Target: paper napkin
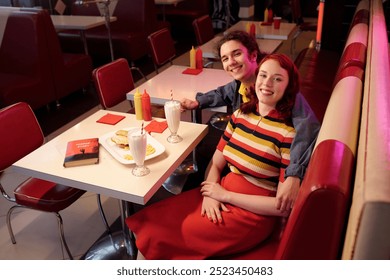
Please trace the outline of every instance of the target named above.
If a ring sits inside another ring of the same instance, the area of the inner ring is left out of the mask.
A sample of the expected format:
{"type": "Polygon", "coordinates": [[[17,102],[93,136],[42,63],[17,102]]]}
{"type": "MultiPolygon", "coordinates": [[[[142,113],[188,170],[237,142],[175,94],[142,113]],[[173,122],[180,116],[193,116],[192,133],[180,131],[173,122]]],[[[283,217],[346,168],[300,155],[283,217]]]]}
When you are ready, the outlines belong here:
{"type": "Polygon", "coordinates": [[[102,117],[101,118],[97,120],[97,122],[107,124],[114,125],[121,121],[121,120],[125,118],[125,116],[120,115],[116,115],[108,113],[102,117]]]}
{"type": "Polygon", "coordinates": [[[162,133],[167,127],[167,121],[161,121],[161,122],[154,120],[152,120],[145,128],[145,130],[149,133],[154,132],[158,133],[162,133]]]}
{"type": "Polygon", "coordinates": [[[202,69],[196,69],[188,68],[182,72],[184,74],[197,75],[202,72],[202,69]]]}

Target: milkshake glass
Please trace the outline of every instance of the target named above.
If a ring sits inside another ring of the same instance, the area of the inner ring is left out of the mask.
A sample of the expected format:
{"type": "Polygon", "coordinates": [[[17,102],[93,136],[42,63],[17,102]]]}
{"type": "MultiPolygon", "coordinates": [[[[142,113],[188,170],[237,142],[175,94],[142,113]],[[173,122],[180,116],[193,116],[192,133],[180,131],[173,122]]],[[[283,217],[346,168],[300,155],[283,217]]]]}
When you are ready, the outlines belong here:
{"type": "Polygon", "coordinates": [[[137,129],[133,130],[128,131],[128,140],[130,149],[130,153],[132,154],[134,161],[136,165],[132,170],[132,174],[138,177],[140,177],[149,174],[150,172],[149,168],[147,168],[144,164],[145,157],[146,155],[147,139],[147,135],[145,130],[137,129]]]}
{"type": "Polygon", "coordinates": [[[177,133],[178,129],[179,129],[181,113],[181,106],[179,101],[175,100],[170,100],[172,101],[167,101],[164,106],[165,114],[169,130],[170,130],[171,134],[167,139],[168,142],[173,143],[177,143],[183,140],[177,133]]]}

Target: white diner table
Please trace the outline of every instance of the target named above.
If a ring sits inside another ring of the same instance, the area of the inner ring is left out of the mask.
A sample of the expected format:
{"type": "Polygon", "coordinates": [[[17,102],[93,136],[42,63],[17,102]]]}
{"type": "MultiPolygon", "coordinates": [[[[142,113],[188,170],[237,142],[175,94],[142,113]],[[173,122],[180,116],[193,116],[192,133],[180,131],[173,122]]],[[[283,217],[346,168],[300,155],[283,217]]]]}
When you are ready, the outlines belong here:
{"type": "MultiPolygon", "coordinates": [[[[66,29],[75,30],[79,31],[81,39],[83,43],[85,53],[88,54],[88,50],[85,32],[87,30],[98,26],[105,25],[106,23],[105,17],[101,16],[92,16],[70,15],[51,15],[52,22],[57,31],[66,30],[66,29]]],[[[110,17],[110,22],[116,21],[116,17],[110,17]]]]}
{"type": "Polygon", "coordinates": [[[287,40],[292,35],[294,30],[298,30],[296,23],[291,23],[281,22],[280,29],[274,29],[273,24],[269,25],[262,25],[262,21],[239,21],[224,32],[229,32],[235,30],[246,30],[247,25],[254,23],[256,28],[256,38],[259,39],[283,40],[287,40]]]}
{"type": "MultiPolygon", "coordinates": [[[[216,35],[213,39],[200,46],[201,51],[202,49],[202,54],[204,58],[209,58],[216,59],[219,57],[216,51],[215,47],[220,39],[221,39],[223,35],[216,35]]],[[[256,39],[257,42],[259,46],[261,52],[269,54],[275,52],[282,43],[282,40],[260,39],[256,39]]]]}
{"type": "MultiPolygon", "coordinates": [[[[188,66],[171,65],[171,66],[147,81],[138,87],[139,91],[143,93],[145,89],[151,97],[151,103],[155,104],[164,105],[165,102],[171,99],[171,90],[173,94],[173,99],[181,101],[181,99],[186,98],[195,100],[195,96],[198,91],[204,93],[223,85],[227,84],[234,79],[222,69],[203,68],[202,72],[197,75],[183,74],[182,72],[188,68],[188,66]]],[[[134,100],[134,93],[136,92],[137,88],[127,94],[127,100],[134,100]]],[[[226,106],[215,108],[210,108],[210,110],[220,112],[226,112],[226,106]]]]}
{"type": "MultiPolygon", "coordinates": [[[[162,133],[151,133],[154,138],[165,147],[165,151],[159,156],[149,159],[145,163],[150,170],[149,174],[143,177],[134,177],[131,172],[135,164],[122,164],[100,145],[100,159],[98,164],[64,168],[63,164],[67,143],[71,140],[98,137],[121,129],[133,127],[141,127],[142,121],[134,119],[136,115],[104,110],[99,110],[45,144],[30,154],[13,164],[13,170],[22,174],[50,181],[118,199],[121,201],[122,232],[117,236],[119,244],[123,244],[120,254],[124,251],[127,256],[134,256],[131,246],[131,240],[129,230],[123,221],[129,215],[131,203],[145,205],[161,186],[162,184],[191,152],[207,133],[207,125],[181,121],[178,133],[184,139],[180,143],[171,144],[166,140],[170,133],[168,128],[162,133]],[[108,113],[125,116],[125,118],[115,125],[98,123],[97,120],[108,113]]],[[[112,245],[112,239],[109,245],[112,245]]]]}

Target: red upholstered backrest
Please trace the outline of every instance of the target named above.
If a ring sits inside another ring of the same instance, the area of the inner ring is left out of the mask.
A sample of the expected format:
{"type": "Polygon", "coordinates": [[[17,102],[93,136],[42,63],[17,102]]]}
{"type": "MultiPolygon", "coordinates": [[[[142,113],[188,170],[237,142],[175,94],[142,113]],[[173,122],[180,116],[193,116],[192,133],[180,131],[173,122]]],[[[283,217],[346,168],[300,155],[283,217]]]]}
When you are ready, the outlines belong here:
{"type": "Polygon", "coordinates": [[[117,21],[112,23],[112,28],[116,30],[121,30],[134,31],[138,32],[143,31],[146,36],[156,30],[157,22],[157,17],[155,5],[154,0],[130,0],[132,1],[124,0],[126,1],[120,0],[122,1],[118,1],[115,9],[113,13],[113,16],[117,17],[117,21]]]}
{"type": "Polygon", "coordinates": [[[38,12],[39,19],[42,23],[41,27],[43,28],[46,35],[47,50],[47,56],[50,57],[50,62],[51,70],[54,82],[56,85],[56,98],[60,98],[66,95],[65,92],[67,91],[63,85],[65,81],[70,82],[66,77],[70,74],[66,72],[65,65],[64,56],[62,50],[57,33],[54,26],[49,13],[47,10],[42,10],[38,12]]]}
{"type": "Polygon", "coordinates": [[[15,12],[9,15],[4,33],[2,43],[0,50],[0,68],[1,72],[32,76],[37,77],[41,75],[45,75],[48,71],[45,67],[50,65],[47,56],[45,42],[46,44],[44,30],[40,29],[38,18],[34,13],[26,12],[15,12]]]}
{"type": "Polygon", "coordinates": [[[196,37],[197,45],[199,46],[204,44],[214,38],[214,32],[213,28],[212,21],[209,15],[204,15],[194,20],[193,23],[194,32],[196,37]]]}
{"type": "Polygon", "coordinates": [[[358,42],[353,42],[348,45],[345,49],[339,63],[339,71],[351,65],[360,67],[363,71],[364,70],[366,62],[366,58],[367,46],[362,43],[358,42]]]}
{"type": "Polygon", "coordinates": [[[338,141],[332,140],[325,140],[318,146],[313,155],[304,180],[301,186],[298,197],[295,203],[282,237],[275,258],[278,259],[337,259],[338,257],[348,207],[350,199],[350,190],[354,172],[354,157],[352,151],[344,144],[338,141]]]}
{"type": "Polygon", "coordinates": [[[36,149],[44,143],[44,137],[39,124],[33,112],[27,103],[22,102],[0,109],[0,135],[3,135],[0,138],[0,171],[2,171],[10,166],[15,162],[36,149]]]}
{"type": "Polygon", "coordinates": [[[169,29],[163,28],[153,33],[148,36],[148,41],[152,57],[156,65],[162,65],[168,62],[175,57],[176,53],[174,42],[171,36],[169,29]]]}
{"type": "Polygon", "coordinates": [[[350,76],[354,76],[361,80],[363,83],[364,75],[364,68],[361,67],[361,62],[359,62],[354,60],[350,60],[346,63],[346,67],[340,67],[341,70],[336,74],[334,84],[334,88],[339,82],[339,81],[346,77],[350,76]]]}
{"type": "Polygon", "coordinates": [[[127,60],[123,58],[121,58],[114,61],[95,69],[93,72],[93,78],[96,90],[100,99],[100,103],[104,109],[112,107],[125,100],[126,98],[126,93],[130,92],[134,88],[134,84],[132,76],[127,60]]]}
{"type": "Polygon", "coordinates": [[[34,109],[44,106],[55,99],[55,90],[52,76],[51,63],[47,48],[45,31],[42,27],[43,24],[35,11],[17,11],[9,15],[5,29],[0,52],[0,70],[3,78],[8,76],[2,85],[6,85],[2,97],[4,104],[8,105],[21,101],[26,101],[34,109]],[[9,82],[14,80],[13,84],[9,82]]]}
{"type": "Polygon", "coordinates": [[[362,23],[368,24],[369,18],[369,10],[367,9],[361,9],[357,11],[356,12],[353,18],[351,25],[352,28],[355,24],[362,23]]]}
{"type": "Polygon", "coordinates": [[[362,23],[368,25],[369,23],[369,0],[360,0],[358,4],[355,11],[353,18],[350,25],[350,30],[356,25],[362,23]]]}

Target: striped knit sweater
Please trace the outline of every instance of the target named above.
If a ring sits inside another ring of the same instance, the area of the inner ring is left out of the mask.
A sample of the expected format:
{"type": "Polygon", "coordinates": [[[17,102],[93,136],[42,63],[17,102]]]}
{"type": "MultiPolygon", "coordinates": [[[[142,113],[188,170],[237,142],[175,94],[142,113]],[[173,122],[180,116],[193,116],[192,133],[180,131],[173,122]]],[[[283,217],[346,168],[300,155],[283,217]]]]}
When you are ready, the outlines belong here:
{"type": "Polygon", "coordinates": [[[285,124],[280,118],[276,110],[264,117],[255,113],[243,114],[239,109],[233,113],[230,121],[217,147],[223,154],[229,166],[230,171],[242,175],[250,182],[260,187],[271,190],[276,190],[279,180],[284,182],[284,171],[290,161],[290,147],[295,135],[295,129],[291,126],[285,124]]]}

